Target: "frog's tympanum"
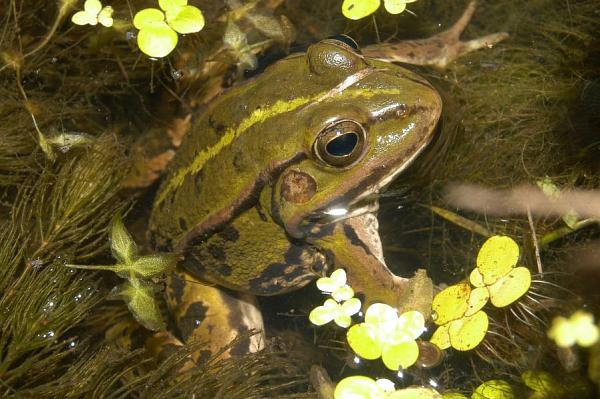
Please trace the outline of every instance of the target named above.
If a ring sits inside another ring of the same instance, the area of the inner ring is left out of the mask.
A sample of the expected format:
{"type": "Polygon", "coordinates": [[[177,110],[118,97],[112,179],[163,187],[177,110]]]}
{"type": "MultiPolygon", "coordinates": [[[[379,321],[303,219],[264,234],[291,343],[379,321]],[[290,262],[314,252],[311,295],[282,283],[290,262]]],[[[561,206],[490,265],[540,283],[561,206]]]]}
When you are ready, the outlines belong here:
{"type": "MultiPolygon", "coordinates": [[[[176,251],[182,255],[178,274],[170,279],[166,297],[181,339],[210,342],[203,354],[214,353],[240,333],[252,329],[262,330],[262,320],[253,295],[278,295],[303,287],[315,278],[338,268],[346,269],[349,284],[364,297],[365,305],[379,301],[396,307],[402,312],[413,309],[429,316],[433,287],[423,270],[410,279],[396,276],[387,268],[383,258],[376,217],[378,193],[411,164],[431,140],[442,108],[440,96],[426,80],[405,68],[364,56],[354,48],[340,41],[325,40],[309,47],[306,53],[289,56],[268,68],[262,75],[224,93],[199,114],[171,164],[156,197],[150,225],[153,244],[157,249],[176,251]]],[[[264,344],[259,334],[239,342],[228,353],[234,355],[256,350],[264,344]]],[[[459,44],[458,39],[461,29],[452,33],[459,44]]],[[[423,43],[409,46],[411,51],[423,43]]],[[[459,23],[463,28],[469,18],[459,23]]]]}

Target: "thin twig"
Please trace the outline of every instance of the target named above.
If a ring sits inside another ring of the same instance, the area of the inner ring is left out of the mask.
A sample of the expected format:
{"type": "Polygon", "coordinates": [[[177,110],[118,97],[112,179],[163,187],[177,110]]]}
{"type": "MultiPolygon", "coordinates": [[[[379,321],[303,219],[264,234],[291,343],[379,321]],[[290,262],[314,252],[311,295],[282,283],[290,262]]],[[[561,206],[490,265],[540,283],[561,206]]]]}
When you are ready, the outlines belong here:
{"type": "Polygon", "coordinates": [[[527,216],[529,224],[531,230],[532,240],[534,245],[536,261],[538,269],[538,273],[539,272],[541,277],[543,277],[543,269],[541,261],[539,246],[534,225],[532,218],[531,212],[529,206],[527,209],[527,216]]]}

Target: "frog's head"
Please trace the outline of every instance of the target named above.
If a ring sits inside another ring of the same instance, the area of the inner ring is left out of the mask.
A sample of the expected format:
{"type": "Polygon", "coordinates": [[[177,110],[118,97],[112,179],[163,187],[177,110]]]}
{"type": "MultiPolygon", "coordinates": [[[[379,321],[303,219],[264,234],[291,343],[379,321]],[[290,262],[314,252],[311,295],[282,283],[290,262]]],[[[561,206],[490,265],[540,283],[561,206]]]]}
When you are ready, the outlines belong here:
{"type": "Polygon", "coordinates": [[[319,86],[328,88],[314,101],[300,110],[294,119],[297,127],[303,130],[303,149],[308,158],[284,172],[277,183],[273,209],[290,235],[304,238],[317,225],[374,211],[377,205],[376,196],[383,189],[414,160],[430,141],[441,112],[441,100],[439,94],[426,80],[399,66],[364,58],[351,47],[338,41],[322,41],[310,47],[305,56],[310,79],[319,82],[319,86]]]}
{"type": "Polygon", "coordinates": [[[418,75],[398,66],[364,58],[349,46],[335,41],[324,41],[312,46],[306,54],[306,68],[313,87],[326,87],[325,91],[313,95],[314,100],[298,111],[294,117],[295,129],[302,129],[302,152],[307,157],[283,172],[277,180],[271,203],[272,214],[291,236],[312,243],[326,253],[336,267],[346,267],[349,281],[357,291],[364,295],[365,303],[384,302],[402,309],[417,309],[427,315],[431,304],[424,300],[421,307],[407,297],[406,292],[415,291],[415,285],[408,289],[409,281],[393,275],[388,269],[383,258],[375,214],[378,205],[377,196],[391,181],[410,165],[431,140],[441,109],[441,97],[430,84],[418,75]]]}

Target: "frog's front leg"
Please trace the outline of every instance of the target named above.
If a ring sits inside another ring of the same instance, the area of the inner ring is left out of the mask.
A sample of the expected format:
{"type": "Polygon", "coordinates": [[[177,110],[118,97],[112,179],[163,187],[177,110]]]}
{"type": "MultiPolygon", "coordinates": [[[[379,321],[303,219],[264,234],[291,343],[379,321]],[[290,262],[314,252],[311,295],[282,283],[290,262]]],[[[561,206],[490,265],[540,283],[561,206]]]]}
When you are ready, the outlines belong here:
{"type": "Polygon", "coordinates": [[[443,69],[457,58],[472,51],[491,46],[508,38],[508,32],[499,32],[464,42],[460,40],[460,36],[468,24],[476,8],[476,1],[472,0],[467,7],[459,20],[449,29],[427,39],[411,40],[393,43],[381,43],[363,48],[362,52],[365,56],[391,62],[405,63],[415,65],[428,65],[443,69]]]}
{"type": "Polygon", "coordinates": [[[431,313],[431,304],[433,296],[433,285],[424,270],[420,270],[411,278],[405,278],[397,276],[390,271],[384,261],[378,231],[378,223],[375,213],[367,213],[362,215],[349,218],[321,228],[321,232],[314,234],[311,240],[316,245],[329,254],[336,268],[345,268],[347,275],[348,283],[356,292],[364,295],[365,307],[376,302],[382,302],[395,307],[401,312],[412,310],[419,310],[427,319],[431,313]]]}

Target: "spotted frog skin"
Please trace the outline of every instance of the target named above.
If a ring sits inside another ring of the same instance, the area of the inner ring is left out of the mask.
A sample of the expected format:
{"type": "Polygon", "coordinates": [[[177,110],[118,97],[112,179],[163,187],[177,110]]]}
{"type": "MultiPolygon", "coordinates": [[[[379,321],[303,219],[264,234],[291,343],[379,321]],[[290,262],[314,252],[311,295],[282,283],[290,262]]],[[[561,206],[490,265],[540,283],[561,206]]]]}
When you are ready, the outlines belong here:
{"type": "MultiPolygon", "coordinates": [[[[346,269],[349,284],[369,303],[381,301],[403,310],[416,309],[428,315],[433,287],[422,270],[412,280],[396,276],[386,267],[377,230],[377,195],[416,158],[432,139],[442,106],[440,96],[426,80],[405,68],[364,56],[353,47],[337,40],[324,40],[309,47],[306,53],[292,55],[273,65],[258,77],[224,93],[195,118],[192,128],[171,164],[156,197],[150,222],[150,238],[156,249],[179,252],[182,256],[178,273],[170,279],[166,297],[180,336],[184,341],[201,340],[211,343],[196,358],[216,352],[240,333],[252,329],[262,330],[262,320],[253,295],[277,295],[301,288],[316,278],[338,268],[346,269]]],[[[234,355],[260,349],[264,342],[260,334],[233,346],[228,354],[234,355]]]]}

